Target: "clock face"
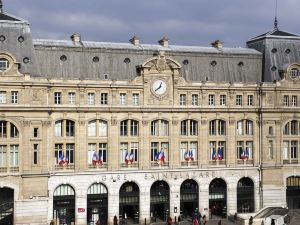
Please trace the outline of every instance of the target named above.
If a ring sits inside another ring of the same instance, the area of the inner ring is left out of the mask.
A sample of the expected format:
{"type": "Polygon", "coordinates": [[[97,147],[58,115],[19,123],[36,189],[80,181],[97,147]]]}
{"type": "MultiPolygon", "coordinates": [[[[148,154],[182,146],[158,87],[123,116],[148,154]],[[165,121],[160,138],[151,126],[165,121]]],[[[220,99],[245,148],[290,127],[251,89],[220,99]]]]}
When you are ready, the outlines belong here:
{"type": "Polygon", "coordinates": [[[157,95],[162,95],[166,93],[167,87],[166,82],[162,80],[159,79],[155,81],[154,82],[152,86],[152,91],[157,95]]]}

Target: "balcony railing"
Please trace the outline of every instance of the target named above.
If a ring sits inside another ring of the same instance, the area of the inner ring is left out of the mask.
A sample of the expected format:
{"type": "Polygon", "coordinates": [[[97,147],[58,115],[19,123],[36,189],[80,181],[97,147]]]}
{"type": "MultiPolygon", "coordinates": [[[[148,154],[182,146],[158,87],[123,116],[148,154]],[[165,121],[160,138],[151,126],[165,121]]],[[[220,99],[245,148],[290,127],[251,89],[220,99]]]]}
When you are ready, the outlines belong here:
{"type": "Polygon", "coordinates": [[[169,162],[165,162],[163,163],[159,162],[159,163],[155,161],[156,162],[152,161],[154,162],[151,162],[151,167],[154,168],[164,168],[169,167],[169,162]]]}
{"type": "Polygon", "coordinates": [[[194,160],[196,161],[183,161],[181,162],[181,166],[184,167],[197,166],[198,165],[198,161],[194,160]]]}
{"type": "Polygon", "coordinates": [[[19,167],[17,166],[13,167],[0,167],[0,173],[9,173],[7,172],[12,173],[18,173],[19,171],[19,167]]]}
{"type": "Polygon", "coordinates": [[[74,164],[70,164],[68,165],[55,165],[54,169],[57,171],[67,171],[74,170],[75,169],[75,165],[74,164]]]}
{"type": "Polygon", "coordinates": [[[90,164],[88,165],[88,169],[101,170],[106,170],[107,168],[107,163],[103,163],[102,165],[96,164],[97,165],[90,164]]]}
{"type": "Polygon", "coordinates": [[[122,163],[120,163],[120,168],[138,168],[139,166],[138,162],[134,162],[130,164],[122,163]]]}

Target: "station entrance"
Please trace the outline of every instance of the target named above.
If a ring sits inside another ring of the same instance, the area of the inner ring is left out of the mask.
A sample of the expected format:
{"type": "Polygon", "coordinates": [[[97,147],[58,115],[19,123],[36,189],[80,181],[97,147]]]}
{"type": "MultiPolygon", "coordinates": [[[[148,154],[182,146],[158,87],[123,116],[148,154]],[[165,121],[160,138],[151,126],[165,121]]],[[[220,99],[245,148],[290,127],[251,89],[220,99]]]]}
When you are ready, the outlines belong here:
{"type": "Polygon", "coordinates": [[[0,188],[0,225],[13,225],[14,211],[14,190],[10,188],[6,188],[0,188]]]}
{"type": "Polygon", "coordinates": [[[209,186],[209,207],[211,211],[212,214],[215,215],[222,217],[226,217],[227,213],[227,186],[226,182],[222,179],[221,178],[217,178],[213,180],[212,180],[209,186]]]}
{"type": "Polygon", "coordinates": [[[300,209],[300,177],[296,176],[291,176],[293,177],[288,177],[286,181],[286,191],[287,207],[290,209],[300,209]]]}
{"type": "Polygon", "coordinates": [[[191,179],[187,179],[189,180],[185,180],[181,185],[180,190],[180,208],[181,212],[180,214],[182,215],[183,219],[190,219],[195,209],[198,208],[199,196],[199,188],[197,182],[191,179]]]}
{"type": "Polygon", "coordinates": [[[170,198],[170,192],[169,185],[164,181],[157,181],[152,184],[150,192],[150,212],[151,220],[156,222],[165,221],[170,214],[170,207],[169,209],[170,202],[169,204],[170,198]]]}

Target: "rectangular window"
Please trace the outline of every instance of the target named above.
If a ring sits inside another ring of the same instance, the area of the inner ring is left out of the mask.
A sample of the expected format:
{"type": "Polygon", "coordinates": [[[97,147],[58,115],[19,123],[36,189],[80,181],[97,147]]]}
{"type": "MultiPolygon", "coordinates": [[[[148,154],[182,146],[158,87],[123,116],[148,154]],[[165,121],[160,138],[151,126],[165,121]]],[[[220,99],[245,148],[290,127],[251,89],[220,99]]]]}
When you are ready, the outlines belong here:
{"type": "Polygon", "coordinates": [[[69,104],[74,105],[76,104],[76,97],[75,92],[69,92],[68,95],[69,104]]]}
{"type": "Polygon", "coordinates": [[[288,160],[289,158],[289,152],[288,154],[289,150],[289,141],[284,141],[283,144],[283,158],[284,160],[288,160]]]}
{"type": "Polygon", "coordinates": [[[96,121],[92,121],[88,123],[88,136],[91,137],[95,137],[96,135],[96,121]]]}
{"type": "Polygon", "coordinates": [[[7,122],[5,121],[0,121],[0,137],[2,138],[6,138],[7,136],[7,122]]]}
{"type": "Polygon", "coordinates": [[[57,137],[61,137],[62,136],[62,132],[63,128],[62,130],[63,124],[63,122],[62,121],[59,121],[55,122],[55,136],[57,137]]]}
{"type": "Polygon", "coordinates": [[[10,166],[18,166],[19,150],[19,146],[17,145],[11,145],[10,148],[10,166]]]}
{"type": "Polygon", "coordinates": [[[12,91],[11,94],[11,103],[14,104],[18,104],[18,91],[12,91]]]}
{"type": "Polygon", "coordinates": [[[253,122],[249,120],[246,120],[246,135],[253,135],[253,122]]]}
{"type": "Polygon", "coordinates": [[[108,93],[101,93],[101,105],[107,105],[108,103],[108,93]]]}
{"type": "Polygon", "coordinates": [[[34,128],[33,131],[33,136],[34,138],[38,138],[39,136],[39,129],[38,128],[34,128]]]}
{"type": "Polygon", "coordinates": [[[210,160],[216,160],[217,158],[217,154],[216,141],[210,141],[209,145],[210,147],[210,160]]]}
{"type": "Polygon", "coordinates": [[[273,140],[269,140],[269,147],[268,145],[269,151],[269,158],[271,161],[274,157],[274,145],[273,140]]]}
{"type": "Polygon", "coordinates": [[[67,120],[66,123],[66,136],[69,137],[74,137],[75,135],[75,123],[73,121],[67,120]]]}
{"type": "Polygon", "coordinates": [[[74,157],[75,145],[73,144],[66,144],[66,160],[71,164],[75,163],[74,162],[74,157]]]}
{"type": "Polygon", "coordinates": [[[120,136],[127,136],[128,134],[128,120],[124,120],[126,121],[122,121],[120,124],[120,136]]]}
{"type": "Polygon", "coordinates": [[[181,107],[182,105],[186,105],[186,94],[180,94],[180,103],[181,107]]]}
{"type": "Polygon", "coordinates": [[[217,156],[219,160],[224,160],[226,157],[226,142],[224,141],[219,141],[218,143],[218,147],[217,156]]]}
{"type": "Polygon", "coordinates": [[[139,131],[138,130],[139,125],[138,127],[138,121],[132,120],[131,121],[131,128],[130,133],[131,131],[131,136],[138,136],[139,131]]]}
{"type": "Polygon", "coordinates": [[[253,158],[253,142],[251,141],[246,141],[246,151],[248,154],[248,158],[251,159],[253,158]]]}
{"type": "Polygon", "coordinates": [[[209,95],[208,104],[210,106],[214,106],[215,104],[215,96],[213,95],[209,95]]]}
{"type": "Polygon", "coordinates": [[[218,120],[218,134],[221,135],[225,135],[226,133],[226,122],[221,120],[218,120]]]}
{"type": "Polygon", "coordinates": [[[158,160],[156,159],[157,155],[157,154],[159,150],[159,143],[157,142],[151,142],[151,160],[152,162],[158,160]]]}
{"type": "Polygon", "coordinates": [[[128,143],[121,143],[120,146],[120,161],[121,163],[125,163],[126,161],[126,155],[128,158],[128,143]]]}
{"type": "Polygon", "coordinates": [[[120,105],[126,105],[126,93],[120,93],[120,105]]]}
{"type": "Polygon", "coordinates": [[[132,97],[133,97],[133,104],[135,105],[139,105],[139,94],[138,93],[134,93],[132,97]]]}
{"type": "Polygon", "coordinates": [[[190,142],[190,157],[192,157],[195,162],[197,159],[198,146],[198,142],[190,142]]]}
{"type": "Polygon", "coordinates": [[[188,155],[188,142],[181,142],[180,147],[180,151],[181,151],[180,155],[181,161],[188,161],[188,158],[186,157],[190,157],[188,155]]]}
{"type": "Polygon", "coordinates": [[[5,104],[6,102],[6,91],[0,91],[0,104],[5,104]]]}
{"type": "Polygon", "coordinates": [[[131,143],[131,146],[130,153],[127,153],[131,155],[132,153],[133,155],[133,162],[138,162],[138,155],[139,143],[135,142],[131,143]]]}
{"type": "Polygon", "coordinates": [[[185,120],[181,122],[181,135],[186,135],[184,136],[188,135],[188,120],[185,120]]]}
{"type": "Polygon", "coordinates": [[[237,153],[238,159],[243,159],[244,146],[244,142],[242,141],[237,141],[237,153]]]}
{"type": "Polygon", "coordinates": [[[237,135],[243,135],[243,121],[238,121],[237,124],[237,131],[236,129],[237,135]]]}
{"type": "Polygon", "coordinates": [[[291,141],[291,159],[297,159],[297,146],[298,142],[296,141],[291,141]]]}
{"type": "Polygon", "coordinates": [[[54,148],[55,154],[54,153],[55,157],[55,164],[59,164],[60,158],[62,155],[63,157],[63,145],[61,144],[55,144],[55,150],[54,148]]]}
{"type": "Polygon", "coordinates": [[[102,137],[107,137],[108,130],[107,123],[106,121],[100,120],[99,125],[99,136],[102,137]]]}
{"type": "Polygon", "coordinates": [[[88,105],[94,105],[95,103],[95,93],[88,93],[88,105]]]}
{"type": "Polygon", "coordinates": [[[297,107],[297,96],[294,96],[293,94],[292,98],[292,102],[291,103],[293,107],[297,107]]]}
{"type": "Polygon", "coordinates": [[[37,144],[33,144],[33,164],[36,165],[38,164],[38,154],[39,150],[38,152],[39,148],[39,145],[37,144]]]}
{"type": "Polygon", "coordinates": [[[61,92],[54,92],[54,104],[61,104],[61,92]]]}
{"type": "Polygon", "coordinates": [[[107,161],[107,143],[99,143],[99,150],[98,155],[99,153],[99,160],[102,155],[103,158],[103,163],[106,163],[107,161]]]}
{"type": "Polygon", "coordinates": [[[284,95],[283,98],[283,106],[289,106],[289,96],[288,95],[284,95]]]}
{"type": "Polygon", "coordinates": [[[168,122],[167,121],[161,120],[160,123],[160,136],[168,136],[168,122]]]}
{"type": "MultiPolygon", "coordinates": [[[[94,153],[97,153],[98,155],[96,148],[96,144],[94,143],[89,143],[88,146],[88,164],[92,164],[93,163],[93,159],[94,153]]],[[[99,158],[99,155],[98,156],[99,158]]]]}
{"type": "Polygon", "coordinates": [[[212,120],[214,121],[210,121],[209,124],[209,135],[216,135],[216,120],[212,120]]]}
{"type": "Polygon", "coordinates": [[[242,95],[236,95],[236,105],[238,106],[242,106],[242,95]]]}
{"type": "Polygon", "coordinates": [[[0,167],[6,167],[7,165],[7,146],[5,145],[0,145],[0,167]]]}
{"type": "Polygon", "coordinates": [[[9,67],[9,61],[5,59],[1,58],[3,59],[0,59],[0,71],[2,72],[8,69],[9,67]]]}
{"type": "Polygon", "coordinates": [[[198,104],[198,94],[192,94],[192,105],[194,106],[198,106],[199,102],[198,104]]]}
{"type": "Polygon", "coordinates": [[[253,106],[253,95],[248,95],[247,100],[247,105],[249,106],[253,106]]]}
{"type": "Polygon", "coordinates": [[[156,121],[152,121],[151,124],[151,136],[158,136],[158,127],[159,123],[157,119],[156,121]]]}
{"type": "Polygon", "coordinates": [[[226,106],[226,95],[220,95],[220,105],[222,106],[226,106]]]}
{"type": "Polygon", "coordinates": [[[190,120],[190,135],[194,136],[197,135],[197,131],[198,125],[197,121],[193,120],[190,120]]]}

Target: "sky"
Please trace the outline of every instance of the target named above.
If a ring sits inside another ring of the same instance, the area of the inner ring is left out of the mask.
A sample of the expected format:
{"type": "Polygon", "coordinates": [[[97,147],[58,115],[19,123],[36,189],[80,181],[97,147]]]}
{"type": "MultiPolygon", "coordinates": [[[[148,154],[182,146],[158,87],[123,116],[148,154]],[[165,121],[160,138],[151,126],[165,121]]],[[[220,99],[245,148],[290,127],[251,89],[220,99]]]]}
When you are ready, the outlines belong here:
{"type": "MultiPolygon", "coordinates": [[[[276,0],[3,0],[4,11],[27,20],[30,24],[34,39],[69,39],[73,33],[80,33],[83,41],[116,42],[126,42],[135,35],[140,38],[141,43],[154,44],[164,36],[169,38],[171,45],[209,46],[214,40],[221,39],[226,47],[244,47],[247,40],[251,38],[272,30],[275,16],[276,0]]],[[[279,29],[293,33],[300,34],[299,18],[300,0],[278,0],[278,11],[279,29]]]]}

